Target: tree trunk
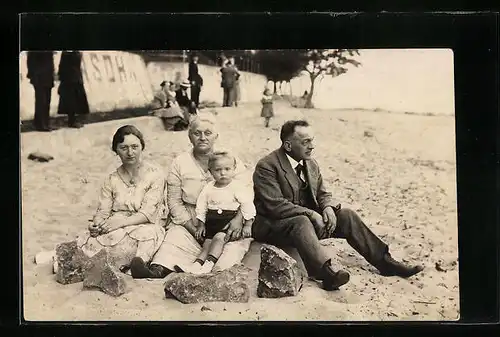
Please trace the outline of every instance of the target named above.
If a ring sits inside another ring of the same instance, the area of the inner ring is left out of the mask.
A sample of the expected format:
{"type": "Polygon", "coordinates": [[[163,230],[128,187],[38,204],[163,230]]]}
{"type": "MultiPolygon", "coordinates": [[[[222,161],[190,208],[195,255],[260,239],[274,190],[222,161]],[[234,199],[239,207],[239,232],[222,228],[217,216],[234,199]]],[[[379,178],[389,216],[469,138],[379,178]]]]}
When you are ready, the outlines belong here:
{"type": "Polygon", "coordinates": [[[315,76],[311,74],[310,78],[311,80],[310,90],[307,97],[305,105],[305,108],[311,109],[315,107],[314,106],[312,102],[313,94],[314,94],[315,82],[317,76],[315,76]]]}

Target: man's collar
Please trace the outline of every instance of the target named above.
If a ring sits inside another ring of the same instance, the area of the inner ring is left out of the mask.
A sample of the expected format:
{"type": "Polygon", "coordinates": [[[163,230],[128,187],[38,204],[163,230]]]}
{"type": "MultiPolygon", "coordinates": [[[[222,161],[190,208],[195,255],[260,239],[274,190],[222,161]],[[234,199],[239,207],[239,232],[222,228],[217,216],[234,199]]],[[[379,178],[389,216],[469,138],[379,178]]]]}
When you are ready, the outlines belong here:
{"type": "Polygon", "coordinates": [[[298,162],[290,156],[285,152],[285,154],[291,165],[294,170],[299,164],[302,164],[303,166],[303,160],[301,160],[298,162]]]}

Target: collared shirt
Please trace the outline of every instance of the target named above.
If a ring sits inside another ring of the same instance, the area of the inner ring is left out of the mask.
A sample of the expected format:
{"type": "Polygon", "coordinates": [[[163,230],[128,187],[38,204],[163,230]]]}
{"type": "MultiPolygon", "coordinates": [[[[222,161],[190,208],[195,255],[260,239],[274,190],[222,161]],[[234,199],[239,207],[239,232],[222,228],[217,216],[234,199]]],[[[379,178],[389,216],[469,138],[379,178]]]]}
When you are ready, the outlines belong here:
{"type": "MultiPolygon", "coordinates": [[[[298,162],[290,156],[287,153],[286,155],[293,169],[296,170],[296,168],[300,163],[304,168],[304,164],[303,160],[301,160],[298,162]]],[[[307,181],[305,176],[304,174],[304,170],[302,170],[301,173],[300,177],[303,181],[307,181]]]]}

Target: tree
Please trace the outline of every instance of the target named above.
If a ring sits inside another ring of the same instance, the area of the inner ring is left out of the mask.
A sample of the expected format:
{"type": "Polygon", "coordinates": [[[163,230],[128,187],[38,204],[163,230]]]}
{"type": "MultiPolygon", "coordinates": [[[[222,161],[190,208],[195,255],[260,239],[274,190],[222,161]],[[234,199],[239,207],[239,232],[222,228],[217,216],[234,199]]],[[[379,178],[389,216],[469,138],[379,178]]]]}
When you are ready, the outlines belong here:
{"type": "Polygon", "coordinates": [[[314,93],[316,81],[319,77],[328,76],[337,77],[347,72],[348,70],[347,65],[350,64],[358,68],[362,64],[354,59],[355,55],[361,55],[357,49],[316,49],[314,50],[307,50],[304,54],[299,56],[303,61],[304,59],[302,73],[308,73],[310,80],[310,89],[306,98],[305,108],[313,108],[312,98],[314,93]]]}
{"type": "Polygon", "coordinates": [[[356,49],[297,49],[295,50],[266,50],[260,51],[256,54],[263,66],[261,71],[270,81],[290,81],[291,79],[304,73],[309,75],[310,81],[310,89],[306,98],[305,108],[313,108],[312,99],[314,92],[317,79],[326,76],[336,77],[348,71],[347,65],[350,64],[358,67],[362,64],[353,58],[361,53],[356,49]]]}

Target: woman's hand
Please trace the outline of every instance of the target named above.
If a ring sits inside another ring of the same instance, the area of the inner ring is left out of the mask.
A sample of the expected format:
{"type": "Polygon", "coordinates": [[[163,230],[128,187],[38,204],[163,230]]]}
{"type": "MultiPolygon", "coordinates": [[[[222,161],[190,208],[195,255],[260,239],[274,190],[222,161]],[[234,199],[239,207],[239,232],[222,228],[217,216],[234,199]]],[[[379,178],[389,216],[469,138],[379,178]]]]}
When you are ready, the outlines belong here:
{"type": "Polygon", "coordinates": [[[252,236],[252,226],[251,224],[249,225],[244,225],[242,231],[242,237],[243,239],[247,238],[251,238],[252,236]]]}
{"type": "Polygon", "coordinates": [[[97,224],[93,222],[91,222],[88,227],[90,234],[91,237],[95,237],[99,236],[101,230],[100,225],[97,224]]]}
{"type": "Polygon", "coordinates": [[[194,237],[196,236],[197,227],[194,225],[193,220],[188,220],[184,225],[184,226],[189,233],[194,237]]]}
{"type": "Polygon", "coordinates": [[[198,242],[202,242],[205,236],[205,225],[199,225],[199,226],[196,231],[195,236],[195,237],[198,242]]]}
{"type": "Polygon", "coordinates": [[[224,229],[228,228],[227,229],[227,230],[225,238],[225,242],[235,241],[239,239],[241,236],[242,228],[243,226],[241,218],[241,217],[236,216],[238,217],[233,218],[229,223],[224,229]]]}
{"type": "Polygon", "coordinates": [[[100,234],[106,234],[122,227],[123,225],[123,220],[118,217],[109,217],[100,227],[100,234]]]}

